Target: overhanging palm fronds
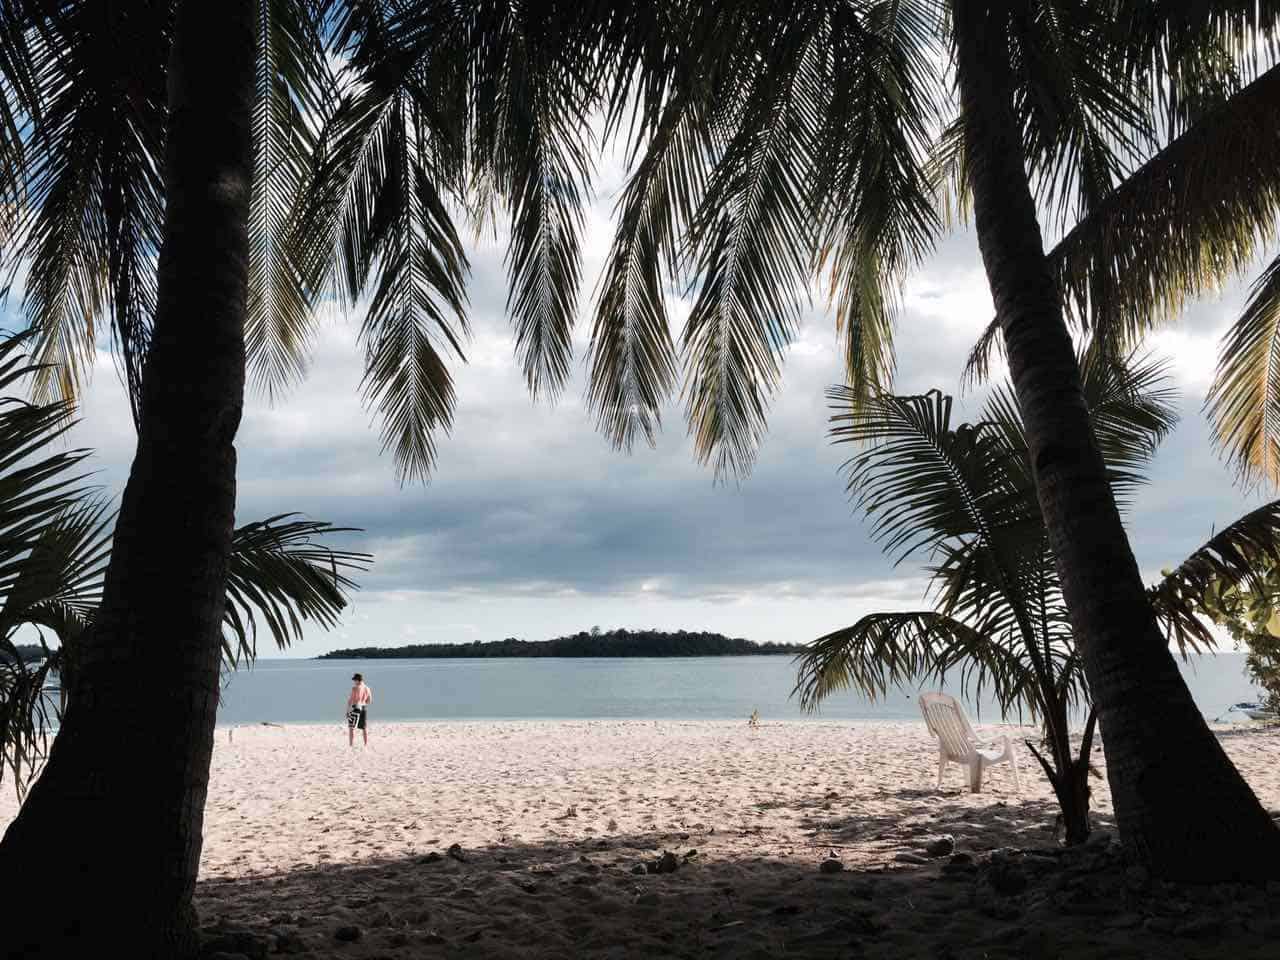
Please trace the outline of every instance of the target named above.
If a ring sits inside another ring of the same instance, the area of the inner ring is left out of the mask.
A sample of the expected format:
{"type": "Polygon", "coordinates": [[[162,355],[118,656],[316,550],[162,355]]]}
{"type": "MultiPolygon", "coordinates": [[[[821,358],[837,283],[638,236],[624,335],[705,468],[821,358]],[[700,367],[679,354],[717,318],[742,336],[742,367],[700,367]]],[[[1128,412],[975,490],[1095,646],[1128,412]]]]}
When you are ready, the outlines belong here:
{"type": "Polygon", "coordinates": [[[317,141],[316,125],[334,88],[320,31],[324,28],[311,0],[258,0],[259,6],[253,130],[256,149],[250,216],[249,300],[245,324],[246,351],[249,371],[268,395],[273,397],[305,375],[314,321],[316,288],[307,286],[306,259],[309,248],[295,223],[314,161],[317,141]]]}
{"type": "Polygon", "coordinates": [[[812,652],[802,655],[793,697],[798,695],[802,709],[811,710],[836,691],[854,689],[874,699],[886,697],[891,688],[935,680],[940,684],[958,673],[962,694],[981,697],[988,688],[995,694],[1002,711],[1014,711],[1024,704],[1033,710],[1039,699],[1027,688],[1034,683],[1034,672],[1016,652],[963,622],[936,611],[872,613],[852,625],[812,641],[812,652]]]}
{"type": "Polygon", "coordinates": [[[1280,226],[1280,171],[1273,158],[1280,149],[1280,114],[1273,105],[1280,100],[1280,67],[1274,67],[1211,112],[1141,166],[1090,212],[1048,255],[1067,302],[1080,323],[1097,328],[1094,335],[1132,344],[1157,321],[1178,311],[1188,297],[1215,288],[1227,278],[1245,271],[1280,226]]]}
{"type": "Polygon", "coordinates": [[[1244,311],[1223,338],[1216,375],[1206,401],[1207,412],[1213,422],[1216,442],[1246,482],[1263,481],[1280,485],[1280,258],[1276,258],[1255,283],[1244,311]]]}
{"type": "Polygon", "coordinates": [[[1280,566],[1280,501],[1273,501],[1243,516],[1214,536],[1194,552],[1150,591],[1151,602],[1167,635],[1184,653],[1215,647],[1216,641],[1202,616],[1217,609],[1220,598],[1231,591],[1241,587],[1266,603],[1268,612],[1279,597],[1266,580],[1268,572],[1280,566]]]}
{"type": "Polygon", "coordinates": [[[860,398],[888,389],[894,370],[894,338],[900,287],[907,272],[932,250],[940,225],[934,202],[935,185],[927,174],[930,128],[939,123],[940,81],[930,64],[939,56],[937,9],[927,4],[891,4],[833,10],[829,36],[830,58],[825,68],[830,91],[819,126],[811,200],[819,226],[814,258],[816,275],[826,280],[843,349],[846,381],[860,398]]]}
{"type": "Polygon", "coordinates": [[[251,661],[257,654],[257,635],[260,623],[280,650],[302,639],[304,622],[314,623],[325,629],[333,627],[347,604],[347,594],[358,587],[349,574],[367,569],[371,557],[366,553],[338,550],[324,544],[320,538],[355,530],[297,518],[297,514],[282,514],[235,529],[229,563],[223,652],[232,666],[246,658],[251,661]]]}
{"type": "Polygon", "coordinates": [[[705,112],[710,106],[701,90],[686,90],[663,107],[642,160],[630,177],[614,209],[617,227],[599,284],[592,336],[587,357],[589,368],[587,403],[597,416],[597,426],[617,448],[631,451],[638,432],[653,446],[661,421],[661,407],[675,387],[676,359],[666,301],[669,287],[679,271],[675,255],[679,238],[693,217],[695,199],[704,189],[706,157],[711,153],[705,112]]]}
{"type": "Polygon", "coordinates": [[[435,434],[451,425],[456,393],[446,359],[463,357],[462,345],[468,333],[465,315],[467,260],[449,205],[464,196],[466,103],[459,85],[464,74],[456,51],[465,49],[465,22],[438,4],[404,15],[421,14],[398,31],[391,12],[379,3],[346,3],[329,31],[331,55],[347,61],[339,80],[343,96],[329,107],[316,151],[315,168],[303,191],[304,206],[297,218],[297,244],[308,251],[304,288],[331,288],[348,308],[367,304],[359,336],[365,353],[364,400],[381,414],[384,449],[393,450],[400,479],[426,479],[435,463],[435,434]]]}
{"type": "Polygon", "coordinates": [[[160,179],[165,117],[165,69],[170,38],[169,3],[158,0],[104,7],[98,4],[28,5],[24,15],[34,15],[30,35],[39,40],[36,100],[22,125],[26,141],[25,194],[14,241],[3,257],[12,277],[25,264],[23,313],[37,335],[31,348],[42,366],[35,378],[36,398],[42,401],[74,398],[91,372],[99,333],[94,321],[107,314],[136,417],[156,291],[156,264],[164,190],[160,179]]]}
{"type": "Polygon", "coordinates": [[[582,228],[594,163],[594,143],[584,118],[599,100],[598,71],[591,63],[594,39],[583,28],[577,4],[549,2],[540,4],[479,3],[470,19],[469,48],[474,51],[473,74],[484,79],[475,90],[473,137],[476,167],[490,177],[512,223],[506,259],[509,282],[507,309],[515,328],[517,355],[532,395],[556,397],[568,378],[580,285],[582,228]]]}

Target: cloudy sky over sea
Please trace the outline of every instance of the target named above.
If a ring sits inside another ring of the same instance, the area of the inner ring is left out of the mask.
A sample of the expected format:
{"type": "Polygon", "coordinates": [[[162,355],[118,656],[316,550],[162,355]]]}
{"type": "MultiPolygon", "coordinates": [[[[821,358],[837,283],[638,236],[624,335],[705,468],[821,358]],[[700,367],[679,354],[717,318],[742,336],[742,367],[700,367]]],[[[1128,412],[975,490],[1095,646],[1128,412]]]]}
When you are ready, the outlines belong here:
{"type": "MultiPolygon", "coordinates": [[[[828,444],[825,388],[840,379],[833,320],[817,301],[790,353],[757,468],[741,485],[715,485],[710,470],[695,463],[677,397],[666,411],[660,444],[623,456],[598,434],[583,401],[590,295],[607,243],[615,180],[602,185],[588,223],[582,319],[577,329],[574,377],[556,404],[530,402],[513,355],[500,243],[473,248],[469,363],[456,369],[459,401],[455,429],[439,443],[439,467],[429,485],[399,486],[390,456],[381,456],[377,424],[360,403],[356,319],[331,312],[321,326],[308,381],[272,405],[257,391],[249,399],[238,442],[241,522],[291,510],[366,531],[345,541],[377,558],[340,629],[314,632],[291,655],[309,657],[336,647],[522,638],[537,640],[593,626],[707,629],[761,641],[805,641],[877,609],[911,609],[922,601],[924,583],[911,563],[895,568],[885,559],[848,503],[838,469],[848,452],[828,444]]],[[[1201,408],[1216,358],[1218,339],[1244,299],[1245,283],[1194,305],[1175,327],[1149,339],[1149,348],[1170,360],[1181,399],[1182,421],[1155,461],[1151,480],[1128,517],[1131,536],[1145,576],[1152,579],[1260,498],[1243,494],[1214,453],[1201,408]]],[[[953,233],[909,280],[898,332],[898,392],[958,391],[962,360],[992,313],[974,237],[953,233]]],[[[72,443],[97,448],[97,481],[116,496],[123,487],[134,439],[125,399],[109,354],[102,353],[72,443]]],[[[962,406],[972,416],[979,402],[971,395],[962,406]]]]}

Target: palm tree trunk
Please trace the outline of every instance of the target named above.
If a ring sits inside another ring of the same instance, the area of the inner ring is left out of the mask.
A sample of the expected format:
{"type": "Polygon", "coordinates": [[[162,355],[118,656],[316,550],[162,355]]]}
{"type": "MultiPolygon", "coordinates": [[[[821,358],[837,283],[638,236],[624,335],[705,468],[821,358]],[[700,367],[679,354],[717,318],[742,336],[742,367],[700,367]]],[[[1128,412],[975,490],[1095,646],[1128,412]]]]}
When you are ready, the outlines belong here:
{"type": "Polygon", "coordinates": [[[93,953],[172,958],[195,956],[197,930],[192,898],[198,868],[215,717],[226,572],[235,509],[235,438],[244,392],[244,322],[247,293],[249,195],[252,179],[254,0],[185,0],[178,7],[168,78],[169,126],[165,172],[166,210],[152,347],[145,371],[137,450],[121,505],[99,618],[79,651],[74,694],[46,767],[0,845],[0,902],[23,907],[6,911],[2,949],[21,956],[74,956],[90,945],[93,953]]]}
{"type": "Polygon", "coordinates": [[[1075,354],[1045,257],[1035,204],[1024,165],[1020,132],[1013,112],[1006,4],[953,0],[958,76],[977,233],[1032,457],[1039,498],[1105,742],[1108,775],[1121,838],[1131,853],[1160,877],[1205,879],[1280,876],[1280,833],[1231,763],[1195,706],[1156,623],[1106,477],[1081,390],[1075,354]]]}
{"type": "Polygon", "coordinates": [[[1090,835],[1088,772],[1087,760],[1096,714],[1092,709],[1086,725],[1082,755],[1085,759],[1083,774],[1073,758],[1068,731],[1068,703],[1051,688],[1042,692],[1046,719],[1051,718],[1046,735],[1051,761],[1044,757],[1030,740],[1027,745],[1043,769],[1054,791],[1059,804],[1065,835],[1065,843],[1069,846],[1084,843],[1090,835]]]}

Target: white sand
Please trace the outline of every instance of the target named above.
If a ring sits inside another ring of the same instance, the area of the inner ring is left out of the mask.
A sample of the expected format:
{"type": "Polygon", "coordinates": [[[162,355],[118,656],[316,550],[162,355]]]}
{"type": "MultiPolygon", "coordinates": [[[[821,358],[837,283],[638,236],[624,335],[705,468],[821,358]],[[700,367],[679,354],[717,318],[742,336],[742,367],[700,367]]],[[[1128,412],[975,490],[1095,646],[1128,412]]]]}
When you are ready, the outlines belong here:
{"type": "MultiPolygon", "coordinates": [[[[900,837],[914,820],[931,830],[934,819],[978,819],[991,828],[989,846],[1051,841],[1052,819],[1036,825],[1033,836],[1015,836],[998,827],[1008,818],[1000,812],[1016,798],[1007,765],[989,768],[980,796],[962,791],[967,775],[959,767],[949,767],[946,794],[935,791],[936,749],[922,723],[858,722],[765,723],[751,731],[744,722],[600,721],[548,722],[442,722],[372,726],[369,749],[348,747],[339,726],[238,727],[230,744],[225,731],[218,732],[207,816],[203,877],[260,874],[336,861],[405,856],[460,845],[523,844],[635,834],[690,832],[689,843],[718,857],[800,857],[815,860],[834,844],[853,841],[842,834],[841,819],[856,833],[849,858],[867,864],[882,862],[901,848],[900,837]],[[891,835],[885,842],[873,838],[880,831],[891,835]]],[[[1020,749],[1024,801],[1048,801],[1053,797],[1033,758],[1020,749]]],[[[980,732],[1017,734],[1018,727],[982,727],[980,732]]],[[[1098,797],[1103,819],[1110,813],[1109,797],[1098,797]]],[[[1280,803],[1280,783],[1271,794],[1280,803]]]]}
{"type": "MultiPolygon", "coordinates": [[[[372,724],[370,748],[349,748],[340,726],[246,727],[218,731],[206,819],[199,907],[206,922],[232,922],[307,955],[352,957],[425,956],[810,956],[855,943],[870,956],[930,956],[954,913],[974,936],[992,921],[976,922],[971,902],[954,910],[955,884],[899,886],[940,866],[909,867],[894,858],[948,833],[963,852],[1052,846],[1056,808],[1046,781],[1026,748],[1019,747],[1023,788],[1016,794],[1007,765],[989,769],[982,794],[967,793],[961,768],[951,767],[944,792],[935,790],[936,749],[921,723],[853,722],[766,723],[752,731],[745,722],[605,721],[372,724]],[[863,893],[848,886],[891,866],[873,921],[849,906],[863,893]],[[671,875],[637,875],[635,867],[673,850],[682,866],[671,875]],[[848,870],[833,877],[820,875],[817,864],[833,850],[848,870]],[[359,926],[360,941],[344,944],[334,938],[339,926],[359,926]],[[453,843],[461,846],[464,863],[444,853],[453,843]]],[[[1280,808],[1280,730],[1223,735],[1223,744],[1269,810],[1280,808]]],[[[1103,781],[1095,781],[1095,826],[1110,826],[1110,800],[1103,781]]],[[[0,828],[15,811],[11,790],[0,796],[0,828]]],[[[1014,727],[983,726],[981,733],[1034,734],[1014,727]]],[[[1247,937],[1234,956],[1250,956],[1247,937]]]]}

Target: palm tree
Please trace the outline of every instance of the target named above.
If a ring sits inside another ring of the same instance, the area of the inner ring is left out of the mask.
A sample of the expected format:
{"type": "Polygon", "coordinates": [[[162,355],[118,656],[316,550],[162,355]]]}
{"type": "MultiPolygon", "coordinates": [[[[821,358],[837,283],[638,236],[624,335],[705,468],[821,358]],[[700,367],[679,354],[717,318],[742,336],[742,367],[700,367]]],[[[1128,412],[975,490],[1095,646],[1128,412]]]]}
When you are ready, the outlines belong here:
{"type": "MultiPolygon", "coordinates": [[[[952,426],[952,399],[936,391],[923,396],[880,395],[858,405],[847,388],[834,388],[833,439],[866,445],[846,465],[849,491],[873,524],[873,534],[898,561],[928,553],[933,609],[868,614],[853,625],[818,638],[800,658],[796,690],[804,707],[814,709],[834,691],[854,687],[875,698],[893,687],[959,674],[962,692],[992,692],[1003,714],[1026,713],[1044,727],[1044,752],[1029,741],[1057,796],[1068,844],[1084,842],[1088,835],[1090,757],[1097,713],[1089,706],[1078,752],[1073,755],[1068,725],[1089,703],[1088,689],[1037,500],[1023,424],[1009,387],[993,390],[978,423],[952,426]]],[[[1111,487],[1122,504],[1143,479],[1142,468],[1176,420],[1159,363],[1119,363],[1097,349],[1081,355],[1082,382],[1094,429],[1108,466],[1111,487]]],[[[1273,503],[1228,527],[1149,592],[1166,632],[1186,651],[1213,647],[1214,639],[1195,615],[1193,572],[1209,564],[1226,585],[1257,576],[1248,563],[1225,569],[1215,559],[1247,549],[1254,559],[1280,552],[1280,502],[1273,503]]]]}
{"type": "MultiPolygon", "coordinates": [[[[82,665],[93,695],[77,696],[21,816],[0,844],[0,877],[81,886],[74,899],[101,907],[83,925],[107,937],[144,930],[157,953],[188,954],[194,942],[191,906],[211,739],[222,606],[234,515],[234,444],[247,362],[271,391],[302,375],[316,298],[329,290],[352,302],[367,294],[365,391],[405,478],[433,468],[435,432],[449,427],[455,402],[449,368],[465,343],[465,259],[456,220],[504,212],[512,225],[507,259],[518,353],[531,389],[554,396],[567,376],[580,261],[578,234],[594,155],[584,116],[603,105],[607,136],[634,129],[635,173],[620,201],[620,230],[601,286],[590,354],[590,401],[606,433],[622,447],[655,429],[677,371],[664,298],[669,280],[691,273],[700,283],[684,338],[687,414],[700,456],[727,474],[748,469],[811,273],[830,275],[855,387],[865,396],[891,373],[893,282],[927,250],[938,225],[925,155],[939,120],[938,10],[927,0],[539,4],[386,0],[154,0],[129,5],[11,0],[0,8],[0,185],[13,215],[10,262],[31,267],[24,309],[42,339],[37,359],[62,361],[48,391],[74,391],[105,316],[133,399],[140,440],[95,627],[114,656],[82,665]],[[142,732],[129,707],[139,676],[165,693],[142,732]],[[105,731],[151,739],[153,758],[112,756],[105,731]],[[61,846],[57,874],[38,875],[50,836],[61,846]],[[175,564],[167,538],[177,529],[190,547],[175,564]],[[105,815],[127,827],[106,836],[90,827],[105,815]],[[123,884],[110,864],[127,864],[137,878],[123,884]]],[[[1052,196],[1060,179],[1098,191],[1119,165],[1108,146],[1143,119],[1105,82],[1100,2],[952,8],[964,109],[965,165],[984,245],[1004,236],[1011,256],[987,256],[1041,489],[1062,493],[1045,508],[1071,614],[1098,700],[1122,831],[1137,853],[1168,873],[1191,864],[1208,875],[1251,871],[1276,832],[1204,729],[1161,648],[1090,435],[1060,309],[1041,273],[1034,203],[1006,204],[1005,183],[1026,184],[1025,154],[1052,196]],[[1198,795],[1235,815],[1186,817],[1149,786],[1170,775],[1131,711],[1145,694],[1177,706],[1169,722],[1191,749],[1198,795]],[[986,48],[1015,27],[1019,72],[1010,80],[1008,49],[986,48]],[[1191,838],[1186,823],[1214,824],[1191,838]]],[[[23,917],[34,937],[51,935],[35,914],[23,917]]]]}
{"type": "MultiPolygon", "coordinates": [[[[1097,210],[1156,137],[1151,93],[1170,77],[1184,84],[1177,115],[1203,85],[1184,55],[1216,30],[1250,44],[1278,18],[1273,6],[1199,5],[1184,19],[1179,5],[1025,0],[844,4],[795,2],[699,9],[700,23],[636,59],[634,93],[617,98],[617,122],[632,121],[637,162],[619,205],[622,224],[602,286],[593,356],[604,369],[592,395],[615,440],[624,445],[653,418],[671,379],[662,300],[653,296],[673,270],[692,279],[694,306],[685,329],[687,415],[700,453],[730,472],[747,467],[764,428],[766,404],[815,271],[830,282],[855,397],[868,398],[891,375],[893,282],[928,250],[939,226],[932,190],[939,173],[957,172],[973,217],[1030,454],[1038,497],[1071,626],[1107,745],[1109,777],[1120,833],[1131,854],[1160,875],[1208,878],[1274,874],[1280,861],[1280,834],[1208,729],[1167,648],[1141,580],[1090,423],[1060,289],[1044,251],[1039,211],[1061,223],[1097,210]],[[941,34],[949,39],[960,116],[952,125],[943,114],[932,39],[941,34]],[[1170,741],[1188,749],[1177,767],[1166,755],[1170,741]],[[931,129],[946,131],[930,166],[931,129]],[[1130,30],[1117,37],[1115,13],[1130,30]]],[[[1106,306],[1104,287],[1088,305],[1093,313],[1106,306]]]]}
{"type": "MultiPolygon", "coordinates": [[[[74,424],[67,401],[31,405],[11,395],[0,397],[0,544],[0,781],[11,770],[20,798],[45,757],[50,720],[61,719],[76,683],[77,668],[89,644],[101,642],[93,631],[110,552],[114,516],[107,501],[82,484],[86,476],[79,471],[89,451],[77,450],[50,451],[74,424]],[[28,667],[15,644],[23,632],[34,633],[43,654],[34,667],[28,667]],[[43,692],[50,675],[57,675],[62,695],[59,706],[52,709],[43,692]]],[[[230,671],[256,658],[259,628],[281,649],[301,640],[304,622],[331,629],[356,585],[347,573],[367,568],[368,555],[326,547],[322,538],[346,529],[285,514],[237,527],[233,535],[223,626],[223,664],[230,671]]],[[[29,334],[0,338],[0,391],[16,390],[42,371],[20,352],[31,339],[29,334]]]]}

